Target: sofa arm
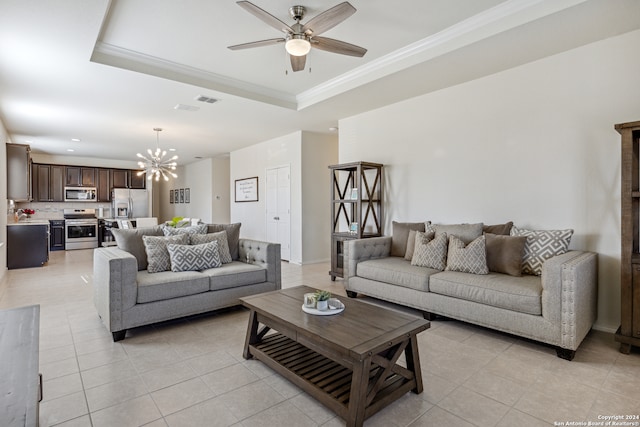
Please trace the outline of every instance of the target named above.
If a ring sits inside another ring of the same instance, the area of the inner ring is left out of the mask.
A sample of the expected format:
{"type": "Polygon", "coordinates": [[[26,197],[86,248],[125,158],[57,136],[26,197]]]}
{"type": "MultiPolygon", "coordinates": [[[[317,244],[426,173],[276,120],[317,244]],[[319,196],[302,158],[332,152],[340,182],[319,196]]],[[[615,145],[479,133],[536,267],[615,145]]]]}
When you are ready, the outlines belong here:
{"type": "Polygon", "coordinates": [[[597,295],[598,289],[597,254],[592,252],[576,251],[568,251],[568,252],[545,261],[542,272],[542,316],[554,324],[560,326],[561,332],[561,348],[575,350],[591,328],[596,319],[597,313],[597,295]]]}
{"type": "Polygon", "coordinates": [[[363,239],[344,240],[343,279],[348,286],[348,279],[356,275],[356,270],[358,262],[371,259],[382,258],[390,256],[391,246],[391,236],[383,236],[363,239]]]}
{"type": "Polygon", "coordinates": [[[279,243],[273,243],[244,238],[239,238],[239,257],[238,261],[256,264],[263,266],[267,271],[267,281],[275,284],[277,289],[281,289],[281,248],[279,243]]]}
{"type": "Polygon", "coordinates": [[[93,265],[94,304],[102,320],[111,333],[126,329],[122,323],[122,313],[135,305],[137,297],[137,261],[133,255],[116,247],[94,248],[93,265]]]}

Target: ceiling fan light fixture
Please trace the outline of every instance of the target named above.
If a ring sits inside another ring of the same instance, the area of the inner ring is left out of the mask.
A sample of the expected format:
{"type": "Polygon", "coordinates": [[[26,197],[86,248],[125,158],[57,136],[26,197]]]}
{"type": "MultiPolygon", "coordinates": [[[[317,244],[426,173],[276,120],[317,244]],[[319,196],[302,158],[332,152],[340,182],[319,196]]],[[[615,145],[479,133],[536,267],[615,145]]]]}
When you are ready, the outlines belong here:
{"type": "Polygon", "coordinates": [[[291,55],[296,56],[304,56],[308,54],[311,48],[310,42],[306,39],[304,35],[293,35],[285,42],[285,48],[287,52],[291,55]]]}

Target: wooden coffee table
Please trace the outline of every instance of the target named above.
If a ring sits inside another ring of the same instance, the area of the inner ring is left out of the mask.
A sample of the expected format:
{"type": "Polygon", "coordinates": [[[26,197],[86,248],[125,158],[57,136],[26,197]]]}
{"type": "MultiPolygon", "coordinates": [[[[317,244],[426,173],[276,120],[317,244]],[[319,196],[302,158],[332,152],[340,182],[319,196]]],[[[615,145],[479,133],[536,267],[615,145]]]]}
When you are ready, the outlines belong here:
{"type": "Polygon", "coordinates": [[[430,323],[424,319],[362,302],[354,299],[340,298],[346,307],[342,313],[329,316],[318,316],[302,312],[303,295],[316,289],[302,286],[240,298],[243,304],[251,310],[243,355],[245,359],[256,358],[305,391],[346,420],[347,426],[362,426],[365,420],[409,391],[419,394],[423,389],[416,335],[430,327],[430,323]],[[407,368],[397,364],[398,358],[404,353],[407,368]]]}

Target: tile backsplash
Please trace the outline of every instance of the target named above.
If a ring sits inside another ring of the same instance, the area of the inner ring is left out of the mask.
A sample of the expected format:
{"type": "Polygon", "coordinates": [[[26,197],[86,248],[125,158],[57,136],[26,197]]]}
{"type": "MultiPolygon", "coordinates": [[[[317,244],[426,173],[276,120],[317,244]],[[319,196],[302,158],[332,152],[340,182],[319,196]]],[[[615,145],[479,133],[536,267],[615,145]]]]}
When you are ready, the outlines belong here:
{"type": "Polygon", "coordinates": [[[32,217],[35,219],[63,219],[63,209],[96,209],[96,216],[98,216],[98,209],[102,206],[105,218],[111,218],[111,207],[110,203],[104,202],[79,202],[75,203],[71,202],[16,202],[16,209],[25,208],[30,208],[36,211],[32,217]]]}

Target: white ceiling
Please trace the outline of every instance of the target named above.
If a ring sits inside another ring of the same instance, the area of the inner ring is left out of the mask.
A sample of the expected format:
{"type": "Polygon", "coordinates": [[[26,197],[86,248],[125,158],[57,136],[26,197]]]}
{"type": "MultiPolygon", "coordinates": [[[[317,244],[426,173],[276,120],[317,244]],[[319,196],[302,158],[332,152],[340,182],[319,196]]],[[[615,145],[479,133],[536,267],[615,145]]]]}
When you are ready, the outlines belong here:
{"type": "MultiPolygon", "coordinates": [[[[162,148],[176,147],[182,164],[199,157],[212,157],[299,130],[327,133],[340,119],[398,101],[471,80],[611,36],[640,28],[640,0],[350,0],[358,12],[323,35],[368,48],[363,59],[314,50],[308,56],[306,70],[292,73],[283,44],[233,52],[226,46],[278,37],[279,33],[229,0],[55,0],[0,0],[0,115],[14,143],[30,143],[34,152],[122,160],[134,160],[136,152],[155,146],[154,126],[164,128],[159,138],[162,148]],[[215,105],[195,101],[198,94],[220,99],[215,105]],[[199,107],[197,111],[175,110],[177,104],[199,107]]],[[[257,5],[283,21],[292,24],[287,8],[300,3],[309,10],[303,22],[340,2],[312,0],[252,0],[257,5]]]]}

